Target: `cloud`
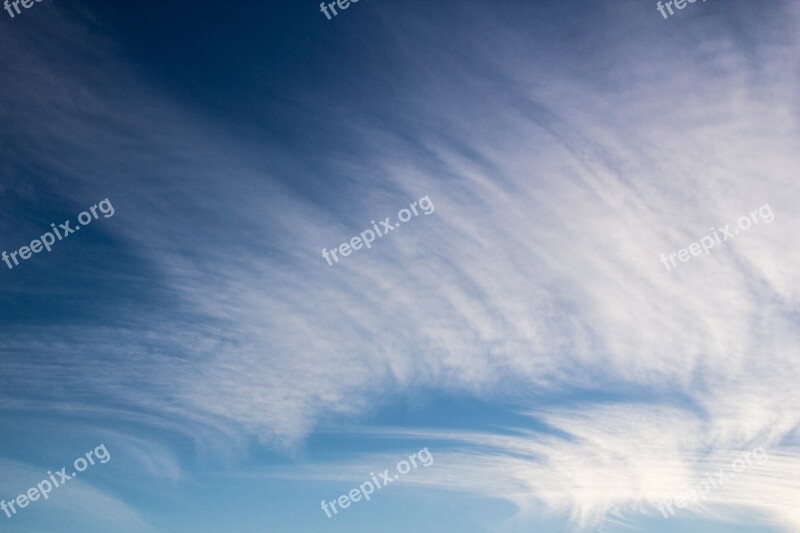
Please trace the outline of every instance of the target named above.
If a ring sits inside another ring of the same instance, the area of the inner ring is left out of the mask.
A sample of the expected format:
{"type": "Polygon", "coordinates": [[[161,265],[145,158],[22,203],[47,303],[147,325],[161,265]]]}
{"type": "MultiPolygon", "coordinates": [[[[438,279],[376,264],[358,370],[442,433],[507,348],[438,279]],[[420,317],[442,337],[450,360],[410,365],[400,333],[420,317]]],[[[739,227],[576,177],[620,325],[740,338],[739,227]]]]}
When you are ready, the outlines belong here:
{"type": "MultiPolygon", "coordinates": [[[[56,62],[60,52],[3,59],[48,94],[21,101],[42,128],[14,131],[44,141],[43,162],[87,187],[115,189],[115,238],[137,252],[157,274],[149,297],[168,294],[170,304],[126,327],[24,331],[9,337],[16,353],[58,353],[58,361],[18,356],[4,380],[40,385],[67,374],[47,399],[70,402],[79,387],[200,427],[222,426],[229,436],[251,435],[286,448],[302,441],[326,416],[355,416],[413,388],[467,392],[480,396],[519,392],[646,390],[656,398],[646,404],[577,402],[543,417],[573,440],[527,434],[499,446],[503,453],[451,455],[436,486],[484,491],[487,471],[500,480],[491,489],[525,509],[534,502],[586,526],[619,509],[648,511],[652,502],[697,478],[696,457],[715,457],[762,439],[777,447],[798,428],[798,349],[797,204],[796,36],[774,28],[778,17],[797,21],[797,8],[783,3],[771,10],[723,12],[704,5],[708,18],[678,26],[678,19],[630,27],[632,2],[609,9],[621,19],[600,28],[576,21],[579,40],[570,46],[546,32],[530,55],[510,52],[535,43],[499,9],[487,18],[467,5],[464,26],[470,35],[503,36],[476,42],[461,30],[387,28],[384,45],[416,91],[376,98],[345,133],[362,156],[325,154],[325,169],[340,191],[312,194],[292,186],[294,178],[312,181],[304,153],[282,154],[274,144],[249,152],[118,65],[112,55],[99,53],[102,65],[111,65],[112,100],[78,75],[55,78],[47,67],[24,70],[18,65],[56,62]],[[330,268],[319,254],[427,193],[436,206],[436,214],[414,220],[364,252],[330,268]],[[768,202],[775,212],[775,222],[755,228],[668,274],[657,259],[768,202]],[[745,16],[756,18],[742,38],[734,30],[745,16]],[[592,46],[623,35],[632,45],[592,46]],[[131,143],[109,140],[117,130],[128,132],[131,143]],[[536,450],[536,457],[508,455],[512,451],[536,450]],[[90,128],[79,119],[91,110],[95,117],[90,128]],[[58,106],[58,120],[44,120],[58,106]]],[[[796,463],[796,448],[777,448],[776,461],[753,475],[760,494],[792,495],[798,487],[779,469],[796,463]]],[[[784,501],[750,504],[786,526],[797,526],[797,513],[784,501]]],[[[716,492],[713,505],[743,505],[744,486],[716,492]]],[[[377,74],[363,81],[365,88],[389,83],[377,74]]],[[[320,109],[310,102],[301,112],[311,116],[320,109]]],[[[474,446],[487,436],[466,438],[474,446]]],[[[103,69],[79,65],[95,75],[103,69]]]]}
{"type": "MultiPolygon", "coordinates": [[[[531,520],[542,515],[568,519],[575,529],[589,531],[613,522],[635,524],[646,517],[663,520],[662,506],[673,521],[695,516],[726,522],[747,521],[757,517],[760,523],[780,530],[796,527],[800,519],[794,503],[800,490],[800,483],[790,474],[799,463],[797,444],[779,444],[756,441],[737,449],[711,443],[704,421],[684,410],[631,404],[582,406],[582,412],[560,408],[534,416],[555,431],[544,433],[518,428],[501,433],[443,430],[393,430],[385,427],[375,433],[388,440],[424,442],[436,459],[433,467],[404,478],[402,485],[435,490],[456,491],[515,503],[518,513],[514,521],[531,520]],[[714,480],[703,499],[689,494],[708,478],[714,480]],[[689,504],[680,509],[674,501],[682,496],[689,504]]],[[[353,459],[262,474],[268,476],[357,483],[368,472],[397,462],[397,454],[369,454],[353,459]]]]}

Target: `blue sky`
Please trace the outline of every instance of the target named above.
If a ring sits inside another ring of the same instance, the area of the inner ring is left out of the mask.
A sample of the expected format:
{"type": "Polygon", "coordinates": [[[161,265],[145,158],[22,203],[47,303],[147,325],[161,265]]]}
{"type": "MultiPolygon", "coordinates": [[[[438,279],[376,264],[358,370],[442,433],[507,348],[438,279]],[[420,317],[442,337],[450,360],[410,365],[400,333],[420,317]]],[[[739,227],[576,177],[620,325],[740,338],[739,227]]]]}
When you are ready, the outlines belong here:
{"type": "Polygon", "coordinates": [[[0,200],[0,250],[10,253],[106,198],[115,210],[10,270],[0,263],[0,499],[10,501],[102,443],[112,456],[9,518],[0,511],[0,529],[9,531],[258,532],[446,531],[773,532],[800,531],[800,417],[798,183],[800,10],[795,2],[697,1],[665,20],[651,1],[358,2],[328,21],[315,2],[185,2],[137,3],[56,0],[34,4],[13,18],[0,11],[0,200]],[[320,507],[425,447],[435,460],[329,519],[320,507]],[[320,255],[427,195],[436,207],[331,267],[320,255]],[[767,204],[775,216],[668,272],[658,260],[767,204]],[[657,508],[759,446],[767,456],[666,520],[657,508]]]}

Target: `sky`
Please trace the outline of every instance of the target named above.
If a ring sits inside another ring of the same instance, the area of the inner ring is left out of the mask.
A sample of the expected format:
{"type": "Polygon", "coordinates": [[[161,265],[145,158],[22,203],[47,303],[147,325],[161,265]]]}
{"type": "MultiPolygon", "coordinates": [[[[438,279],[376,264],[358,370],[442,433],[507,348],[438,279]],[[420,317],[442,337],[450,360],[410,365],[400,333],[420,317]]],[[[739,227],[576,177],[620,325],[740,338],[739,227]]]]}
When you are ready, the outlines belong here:
{"type": "Polygon", "coordinates": [[[698,0],[663,16],[653,0],[358,1],[329,19],[316,2],[102,2],[98,0],[40,0],[0,14],[0,253],[0,334],[0,530],[18,532],[585,532],[800,532],[800,300],[799,247],[800,5],[795,1],[698,0]]]}

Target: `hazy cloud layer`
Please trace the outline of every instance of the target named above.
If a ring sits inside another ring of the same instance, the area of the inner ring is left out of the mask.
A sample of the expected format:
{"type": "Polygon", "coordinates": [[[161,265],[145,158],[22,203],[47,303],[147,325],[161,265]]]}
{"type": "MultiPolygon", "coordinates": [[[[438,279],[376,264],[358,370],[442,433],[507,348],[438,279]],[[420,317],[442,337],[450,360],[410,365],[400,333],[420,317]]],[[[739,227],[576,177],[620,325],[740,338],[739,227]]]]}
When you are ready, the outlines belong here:
{"type": "MultiPolygon", "coordinates": [[[[148,267],[148,297],[167,303],[150,315],[122,308],[131,324],[77,329],[19,328],[4,339],[11,357],[5,381],[13,391],[57,381],[41,399],[70,406],[84,387],[156,417],[181,420],[198,440],[250,436],[284,447],[303,441],[326,414],[358,415],[409,389],[471,392],[479,396],[578,390],[606,393],[646,389],[654,398],[639,402],[581,402],[534,412],[536,417],[565,435],[423,432],[419,435],[449,440],[452,450],[436,455],[437,468],[408,482],[508,499],[521,509],[566,513],[579,525],[595,526],[611,513],[655,513],[654,503],[693,486],[707,468],[763,441],[771,461],[711,495],[696,512],[716,518],[725,506],[750,507],[772,525],[798,529],[797,437],[800,369],[798,212],[797,35],[798,9],[787,2],[763,9],[719,10],[698,21],[669,20],[670,30],[641,23],[627,1],[607,12],[603,27],[565,21],[579,36],[572,42],[543,32],[540,44],[509,20],[508,5],[487,16],[468,3],[460,31],[396,21],[400,7],[387,5],[374,26],[387,32],[383,46],[403,68],[404,91],[366,101],[362,114],[351,101],[330,112],[354,114],[344,135],[360,154],[325,154],[325,170],[341,181],[315,198],[285,183],[309,172],[302,154],[282,154],[277,146],[243,147],[218,124],[206,122],[123,67],[113,52],[67,29],[34,47],[0,37],[7,54],[0,66],[15,77],[2,98],[13,136],[37,146],[38,162],[77,185],[61,192],[67,202],[84,205],[85,191],[108,188],[117,208],[113,238],[148,267]],[[331,268],[319,255],[427,193],[437,210],[423,215],[331,268]],[[776,217],[668,273],[658,260],[767,203],[776,217]],[[58,67],[66,35],[77,50],[92,46],[95,63],[58,67]],[[19,93],[36,85],[42,93],[19,93]],[[469,34],[487,35],[478,44],[469,34]]],[[[368,75],[363,84],[383,88],[388,81],[368,75]]]]}

